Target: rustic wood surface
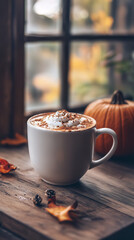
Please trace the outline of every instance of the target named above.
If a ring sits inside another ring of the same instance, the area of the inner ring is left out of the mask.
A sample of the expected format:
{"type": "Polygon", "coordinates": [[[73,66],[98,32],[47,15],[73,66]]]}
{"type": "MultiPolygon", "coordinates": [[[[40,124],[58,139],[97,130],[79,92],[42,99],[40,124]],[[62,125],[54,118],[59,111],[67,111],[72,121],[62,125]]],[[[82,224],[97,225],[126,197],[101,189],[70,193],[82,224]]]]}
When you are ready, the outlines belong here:
{"type": "Polygon", "coordinates": [[[0,148],[0,157],[4,157],[10,162],[14,164],[19,168],[15,171],[7,175],[0,175],[0,239],[12,239],[16,240],[21,239],[41,239],[59,239],[63,240],[70,239],[115,239],[134,239],[134,186],[133,182],[134,172],[134,158],[115,159],[107,162],[102,165],[87,172],[83,178],[77,184],[66,187],[57,187],[44,183],[31,167],[27,147],[23,146],[18,148],[0,148]],[[58,203],[65,205],[71,204],[76,198],[78,201],[79,220],[75,223],[60,223],[45,211],[45,206],[47,202],[44,195],[45,190],[49,188],[56,191],[58,203]],[[41,195],[44,203],[44,207],[40,208],[34,205],[32,200],[36,193],[41,195]]]}

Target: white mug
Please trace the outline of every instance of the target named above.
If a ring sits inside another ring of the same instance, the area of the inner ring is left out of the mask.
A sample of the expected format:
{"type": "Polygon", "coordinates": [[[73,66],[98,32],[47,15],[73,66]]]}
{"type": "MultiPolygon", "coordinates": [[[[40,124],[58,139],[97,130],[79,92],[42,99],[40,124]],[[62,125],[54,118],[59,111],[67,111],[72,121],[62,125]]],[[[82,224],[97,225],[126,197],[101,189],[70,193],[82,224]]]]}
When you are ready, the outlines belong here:
{"type": "MultiPolygon", "coordinates": [[[[38,172],[42,179],[48,183],[55,185],[68,185],[72,184],[76,182],[85,174],[87,170],[97,166],[111,158],[116,150],[117,146],[117,136],[115,132],[111,129],[107,128],[96,129],[95,125],[90,128],[81,130],[68,132],[66,131],[61,131],[45,129],[40,127],[37,127],[31,124],[29,119],[27,123],[28,135],[28,141],[29,151],[31,162],[35,170],[38,172]],[[113,139],[113,144],[109,152],[105,156],[98,160],[93,160],[95,140],[99,135],[105,133],[110,134],[113,139]]],[[[92,120],[96,123],[94,119],[92,120]]]]}

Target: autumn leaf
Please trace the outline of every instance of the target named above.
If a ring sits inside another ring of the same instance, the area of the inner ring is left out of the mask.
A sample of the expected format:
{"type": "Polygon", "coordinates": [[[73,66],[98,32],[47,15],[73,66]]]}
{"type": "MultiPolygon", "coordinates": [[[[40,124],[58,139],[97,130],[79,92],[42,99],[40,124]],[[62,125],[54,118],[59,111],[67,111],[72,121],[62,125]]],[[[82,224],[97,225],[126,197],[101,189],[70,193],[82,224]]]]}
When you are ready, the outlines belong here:
{"type": "Polygon", "coordinates": [[[99,32],[103,33],[108,32],[111,27],[113,23],[113,18],[111,16],[107,16],[105,12],[103,11],[98,11],[97,13],[93,13],[91,16],[91,18],[93,22],[94,27],[97,32],[99,32]]]}
{"type": "Polygon", "coordinates": [[[9,173],[11,171],[16,169],[16,165],[15,167],[13,164],[11,164],[6,160],[2,158],[0,158],[0,173],[5,174],[9,173]]]}
{"type": "Polygon", "coordinates": [[[50,213],[52,215],[56,217],[60,222],[67,221],[73,221],[76,216],[77,216],[73,210],[76,209],[76,208],[78,204],[76,200],[72,205],[65,207],[67,206],[58,206],[54,203],[52,201],[49,205],[48,203],[48,208],[46,208],[46,211],[50,213]]]}
{"type": "Polygon", "coordinates": [[[1,146],[2,145],[17,146],[27,143],[27,139],[23,136],[17,133],[15,134],[15,138],[7,138],[0,141],[1,146]]]}
{"type": "Polygon", "coordinates": [[[71,221],[72,222],[77,216],[75,212],[73,210],[77,208],[78,204],[78,203],[76,200],[72,205],[66,206],[60,206],[56,205],[56,201],[55,192],[52,190],[47,190],[46,193],[48,201],[48,208],[47,206],[46,211],[55,217],[59,220],[59,222],[67,221],[71,221]]]}

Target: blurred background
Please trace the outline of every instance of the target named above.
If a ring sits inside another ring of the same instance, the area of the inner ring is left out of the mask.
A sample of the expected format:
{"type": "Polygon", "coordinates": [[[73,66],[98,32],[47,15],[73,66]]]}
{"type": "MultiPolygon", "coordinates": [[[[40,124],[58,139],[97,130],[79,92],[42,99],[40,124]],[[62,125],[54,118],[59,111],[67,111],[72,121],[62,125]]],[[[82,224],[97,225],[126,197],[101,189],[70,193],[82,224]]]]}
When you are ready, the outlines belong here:
{"type": "Polygon", "coordinates": [[[63,21],[65,21],[65,16],[63,16],[63,4],[61,0],[25,0],[25,34],[29,40],[25,42],[25,113],[33,111],[38,111],[44,109],[58,108],[62,107],[60,96],[63,94],[62,81],[67,78],[67,85],[68,91],[65,92],[68,107],[72,108],[84,106],[94,99],[108,96],[116,89],[122,90],[126,96],[131,99],[134,97],[134,42],[130,40],[132,32],[134,34],[134,0],[129,0],[72,0],[69,7],[70,15],[70,19],[66,18],[66,25],[69,20],[68,34],[72,35],[67,40],[69,54],[68,61],[68,70],[62,72],[63,65],[62,60],[64,53],[62,46],[64,39],[60,38],[55,40],[54,36],[61,36],[64,31],[63,26],[63,21]],[[40,36],[39,41],[34,41],[31,37],[31,42],[29,36],[35,36],[40,36]],[[44,38],[51,35],[50,41],[44,38]]]}
{"type": "Polygon", "coordinates": [[[1,0],[0,11],[0,37],[0,117],[0,138],[8,136],[13,136],[15,132],[23,133],[25,124],[28,117],[39,112],[54,111],[58,109],[65,109],[76,112],[83,112],[86,106],[92,101],[99,98],[109,97],[115,89],[122,90],[126,98],[130,100],[134,100],[134,0],[48,0],[1,0]]]}

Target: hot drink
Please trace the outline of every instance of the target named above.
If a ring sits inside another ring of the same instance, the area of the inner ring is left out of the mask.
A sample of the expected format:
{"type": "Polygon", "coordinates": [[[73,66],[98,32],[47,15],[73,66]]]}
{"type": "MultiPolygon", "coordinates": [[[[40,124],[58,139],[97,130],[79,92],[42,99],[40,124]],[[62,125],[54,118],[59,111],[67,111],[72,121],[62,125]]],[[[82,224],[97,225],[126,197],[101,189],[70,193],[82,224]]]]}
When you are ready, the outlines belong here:
{"type": "Polygon", "coordinates": [[[62,110],[54,113],[39,114],[34,116],[29,119],[27,123],[28,135],[28,143],[30,156],[32,165],[39,174],[43,180],[49,183],[57,185],[66,185],[71,184],[77,181],[85,174],[88,169],[95,167],[99,165],[110,158],[116,150],[117,144],[117,138],[116,134],[113,130],[106,128],[96,129],[96,121],[92,118],[88,116],[82,114],[74,113],[67,112],[66,110],[62,110]],[[98,160],[93,160],[95,141],[99,135],[104,133],[112,135],[113,140],[113,144],[109,152],[105,156],[98,160]]]}
{"type": "Polygon", "coordinates": [[[85,129],[94,127],[96,124],[95,120],[90,117],[86,116],[82,114],[68,112],[65,110],[61,110],[54,113],[48,113],[40,114],[35,116],[30,119],[30,123],[35,126],[43,128],[52,130],[69,131],[76,131],[83,130],[85,129]]]}

